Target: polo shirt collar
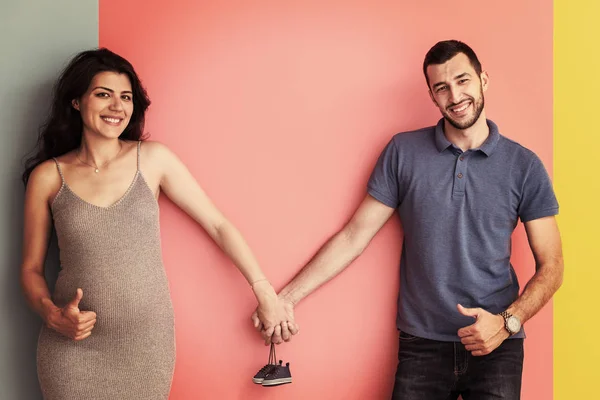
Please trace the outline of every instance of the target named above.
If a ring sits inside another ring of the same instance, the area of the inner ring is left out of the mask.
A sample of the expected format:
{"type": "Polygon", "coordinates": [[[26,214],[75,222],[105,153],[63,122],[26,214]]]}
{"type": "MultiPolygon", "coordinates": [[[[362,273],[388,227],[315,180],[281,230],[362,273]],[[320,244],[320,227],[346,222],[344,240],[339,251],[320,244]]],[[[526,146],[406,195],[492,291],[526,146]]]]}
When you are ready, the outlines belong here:
{"type": "MultiPolygon", "coordinates": [[[[479,150],[489,157],[493,152],[498,142],[500,135],[497,125],[493,121],[486,119],[489,130],[489,135],[481,146],[473,151],[479,150]]],[[[435,128],[435,143],[439,152],[442,152],[449,147],[455,147],[446,137],[444,133],[444,118],[441,118],[438,122],[435,128]]]]}

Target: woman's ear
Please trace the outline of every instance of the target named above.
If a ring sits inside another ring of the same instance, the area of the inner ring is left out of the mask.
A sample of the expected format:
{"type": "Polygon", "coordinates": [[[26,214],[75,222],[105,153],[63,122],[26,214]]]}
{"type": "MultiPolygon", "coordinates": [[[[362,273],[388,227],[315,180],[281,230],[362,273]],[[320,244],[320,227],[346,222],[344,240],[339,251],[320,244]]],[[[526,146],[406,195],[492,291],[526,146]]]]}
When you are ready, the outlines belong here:
{"type": "Polygon", "coordinates": [[[71,103],[74,109],[78,110],[79,112],[80,110],[79,105],[79,101],[77,99],[73,99],[71,103]]]}

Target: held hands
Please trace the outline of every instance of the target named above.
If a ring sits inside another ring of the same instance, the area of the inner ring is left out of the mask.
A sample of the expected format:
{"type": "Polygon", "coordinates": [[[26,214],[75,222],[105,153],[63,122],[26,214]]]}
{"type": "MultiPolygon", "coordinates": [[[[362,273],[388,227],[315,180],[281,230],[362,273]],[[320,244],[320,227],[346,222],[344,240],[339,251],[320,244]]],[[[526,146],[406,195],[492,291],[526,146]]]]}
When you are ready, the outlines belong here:
{"type": "MultiPolygon", "coordinates": [[[[268,286],[261,295],[255,290],[259,305],[251,317],[255,328],[261,333],[266,345],[273,343],[278,344],[290,341],[292,336],[298,333],[299,329],[294,317],[294,304],[282,297],[277,297],[271,286],[266,282],[268,286]]],[[[489,354],[500,346],[502,342],[510,336],[504,327],[504,319],[499,315],[492,314],[480,308],[466,308],[459,304],[457,304],[458,311],[463,315],[472,317],[477,321],[473,324],[458,330],[458,335],[467,350],[471,352],[473,356],[481,356],[489,354]]]]}
{"type": "Polygon", "coordinates": [[[504,327],[504,319],[499,315],[492,314],[480,308],[465,308],[459,304],[457,306],[459,312],[463,315],[475,318],[476,322],[473,324],[458,330],[458,335],[466,349],[471,352],[473,356],[481,356],[489,354],[497,348],[503,341],[509,337],[509,333],[504,327]]]}
{"type": "Polygon", "coordinates": [[[74,298],[62,308],[57,307],[53,305],[51,310],[47,315],[46,320],[48,327],[76,341],[82,340],[90,336],[96,322],[96,313],[89,311],[80,311],[79,304],[83,296],[83,291],[79,288],[74,298]]]}
{"type": "Polygon", "coordinates": [[[265,341],[265,345],[269,345],[272,343],[279,344],[284,341],[289,342],[292,336],[299,332],[298,326],[295,322],[294,317],[293,303],[277,296],[275,292],[269,283],[265,281],[263,285],[255,284],[253,288],[259,304],[257,308],[251,317],[254,326],[260,333],[265,341]]]}

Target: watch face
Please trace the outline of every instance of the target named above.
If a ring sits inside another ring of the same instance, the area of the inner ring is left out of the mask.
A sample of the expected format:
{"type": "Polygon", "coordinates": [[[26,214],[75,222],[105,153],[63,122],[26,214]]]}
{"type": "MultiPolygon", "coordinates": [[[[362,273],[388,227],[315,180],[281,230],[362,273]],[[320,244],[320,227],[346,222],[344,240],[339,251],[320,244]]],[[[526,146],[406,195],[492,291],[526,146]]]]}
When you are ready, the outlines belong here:
{"type": "Polygon", "coordinates": [[[508,318],[507,323],[509,329],[511,333],[516,333],[520,330],[521,326],[520,322],[517,317],[511,316],[512,317],[508,318]]]}

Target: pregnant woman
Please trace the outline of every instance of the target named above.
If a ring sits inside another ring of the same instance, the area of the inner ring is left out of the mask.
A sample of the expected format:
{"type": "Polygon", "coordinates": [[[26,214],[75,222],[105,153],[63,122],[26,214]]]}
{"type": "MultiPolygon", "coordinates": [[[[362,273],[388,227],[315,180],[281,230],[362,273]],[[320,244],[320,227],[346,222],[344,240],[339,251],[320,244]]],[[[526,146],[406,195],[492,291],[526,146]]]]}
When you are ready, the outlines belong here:
{"type": "Polygon", "coordinates": [[[45,322],[39,336],[37,356],[38,373],[42,391],[46,400],[93,399],[168,399],[175,360],[174,319],[167,278],[163,267],[160,241],[158,195],[162,191],[178,206],[201,225],[231,259],[252,287],[262,314],[269,320],[276,321],[282,311],[276,295],[242,236],[212,203],[181,161],[163,144],[143,141],[144,116],[150,101],[133,68],[127,60],[105,49],[82,52],[70,62],[56,83],[51,113],[41,132],[36,152],[27,163],[23,177],[26,184],[24,227],[24,250],[21,279],[27,301],[45,322]],[[57,230],[61,267],[54,293],[50,294],[44,275],[44,263],[52,225],[57,230]]]}

